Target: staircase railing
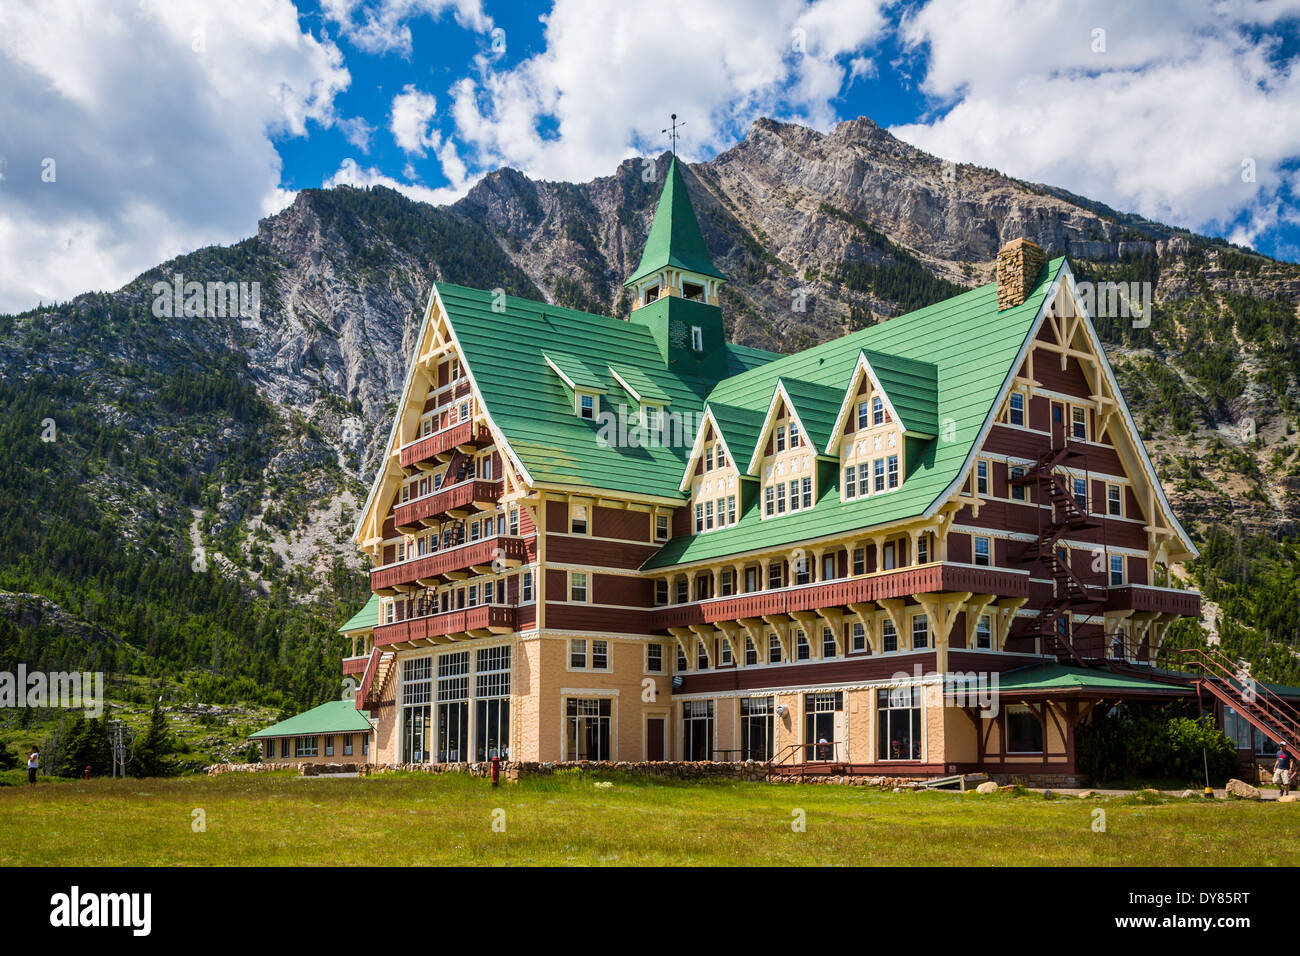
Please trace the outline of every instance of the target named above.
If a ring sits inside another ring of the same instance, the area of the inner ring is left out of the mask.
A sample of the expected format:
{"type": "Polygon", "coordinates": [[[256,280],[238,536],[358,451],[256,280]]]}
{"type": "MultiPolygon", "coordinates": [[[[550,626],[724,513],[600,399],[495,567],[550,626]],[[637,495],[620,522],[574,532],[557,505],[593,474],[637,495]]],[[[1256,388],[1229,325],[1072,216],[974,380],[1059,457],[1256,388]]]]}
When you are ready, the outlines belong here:
{"type": "Polygon", "coordinates": [[[1192,648],[1180,651],[1202,673],[1197,683],[1222,702],[1229,706],[1255,728],[1280,745],[1294,749],[1300,745],[1300,710],[1257,680],[1242,677],[1235,662],[1220,652],[1210,649],[1192,648]]]}

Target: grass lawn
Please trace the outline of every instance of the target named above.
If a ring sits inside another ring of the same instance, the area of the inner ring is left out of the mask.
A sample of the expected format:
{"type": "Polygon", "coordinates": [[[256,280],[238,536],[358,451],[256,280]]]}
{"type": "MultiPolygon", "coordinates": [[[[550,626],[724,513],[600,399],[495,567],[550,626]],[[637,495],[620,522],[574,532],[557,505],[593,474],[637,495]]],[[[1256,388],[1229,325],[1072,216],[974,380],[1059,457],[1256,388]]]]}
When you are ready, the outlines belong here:
{"type": "Polygon", "coordinates": [[[612,789],[597,788],[591,777],[534,778],[494,789],[485,781],[463,775],[392,774],[360,779],[301,778],[290,774],[234,775],[122,781],[108,779],[0,788],[0,865],[449,865],[663,865],[946,865],[1300,865],[1300,805],[1130,797],[1044,800],[1039,794],[886,793],[868,788],[714,782],[682,784],[613,778],[612,789]],[[193,832],[191,822],[196,808],[205,811],[206,832],[193,832]],[[1105,811],[1105,832],[1093,832],[1094,809],[1105,811]],[[807,830],[795,833],[796,808],[803,811],[807,830]]]}

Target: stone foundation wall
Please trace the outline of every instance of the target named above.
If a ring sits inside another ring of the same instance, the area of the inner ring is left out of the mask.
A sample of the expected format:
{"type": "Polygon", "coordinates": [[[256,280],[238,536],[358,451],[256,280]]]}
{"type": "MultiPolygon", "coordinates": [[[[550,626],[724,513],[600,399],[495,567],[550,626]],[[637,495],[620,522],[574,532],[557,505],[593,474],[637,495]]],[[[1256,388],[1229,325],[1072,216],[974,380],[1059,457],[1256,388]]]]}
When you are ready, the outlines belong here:
{"type": "Polygon", "coordinates": [[[1013,774],[1005,773],[988,773],[989,778],[1000,785],[1012,785],[1018,783],[1028,787],[1061,788],[1078,788],[1087,785],[1087,776],[1082,774],[1058,773],[1040,773],[1026,772],[1013,774]]]}

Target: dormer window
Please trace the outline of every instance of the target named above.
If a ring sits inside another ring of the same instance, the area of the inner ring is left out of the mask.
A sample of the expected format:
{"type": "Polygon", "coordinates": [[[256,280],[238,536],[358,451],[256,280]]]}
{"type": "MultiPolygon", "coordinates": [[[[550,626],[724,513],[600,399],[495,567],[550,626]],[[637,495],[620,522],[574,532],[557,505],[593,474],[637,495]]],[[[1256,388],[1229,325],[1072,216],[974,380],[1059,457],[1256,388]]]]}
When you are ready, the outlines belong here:
{"type": "Polygon", "coordinates": [[[789,426],[789,444],[791,448],[797,448],[800,442],[799,437],[799,431],[798,424],[792,420],[789,426]]]}
{"type": "Polygon", "coordinates": [[[596,413],[596,396],[586,393],[577,393],[576,401],[577,405],[577,413],[580,418],[586,420],[594,420],[596,413]]]}
{"type": "Polygon", "coordinates": [[[646,288],[644,298],[644,303],[649,303],[655,301],[659,296],[660,290],[660,286],[657,284],[646,288]]]}
{"type": "Polygon", "coordinates": [[[884,424],[885,420],[885,414],[882,400],[880,396],[873,396],[871,401],[872,417],[872,425],[876,426],[884,424]]]}
{"type": "Polygon", "coordinates": [[[698,352],[703,351],[702,329],[698,326],[691,326],[691,346],[693,350],[698,352]]]}
{"type": "Polygon", "coordinates": [[[705,292],[704,286],[696,283],[683,282],[683,297],[689,300],[703,300],[705,292]]]}
{"type": "Polygon", "coordinates": [[[784,451],[786,447],[786,429],[783,425],[777,427],[775,431],[775,451],[780,452],[784,451]]]}

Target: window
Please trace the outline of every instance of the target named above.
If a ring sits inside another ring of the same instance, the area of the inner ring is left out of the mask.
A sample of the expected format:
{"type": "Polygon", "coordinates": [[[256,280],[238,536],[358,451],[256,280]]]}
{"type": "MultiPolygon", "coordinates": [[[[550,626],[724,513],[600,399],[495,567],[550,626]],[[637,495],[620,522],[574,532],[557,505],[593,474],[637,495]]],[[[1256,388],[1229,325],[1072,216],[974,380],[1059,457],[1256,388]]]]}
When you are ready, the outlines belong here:
{"type": "Polygon", "coordinates": [[[727,504],[727,525],[735,524],[737,519],[737,515],[736,496],[731,495],[726,498],[727,504]]]}
{"type": "Polygon", "coordinates": [[[780,452],[784,451],[786,447],[786,429],[784,425],[776,427],[775,436],[775,451],[780,452]]]}
{"type": "Polygon", "coordinates": [[[986,537],[980,537],[978,536],[974,538],[974,564],[978,566],[989,566],[991,563],[990,551],[991,551],[990,539],[986,537]]]}
{"type": "Polygon", "coordinates": [[[1014,426],[1024,427],[1025,423],[1025,397],[1023,393],[1015,392],[1010,395],[1009,412],[1009,423],[1014,426]]]}
{"type": "Polygon", "coordinates": [[[678,672],[685,672],[688,668],[688,662],[683,649],[679,643],[676,649],[675,667],[678,672]]]}
{"type": "Polygon", "coordinates": [[[747,636],[745,647],[745,662],[747,666],[758,665],[758,651],[752,639],[747,636]]]}
{"type": "MultiPolygon", "coordinates": [[[[1010,486],[1010,497],[1014,500],[1022,501],[1026,500],[1026,489],[1025,485],[1012,483],[1010,486]]],[[[1022,466],[1012,466],[1010,469],[1010,478],[1013,480],[1025,477],[1026,469],[1022,466]]]]}
{"type": "Polygon", "coordinates": [[[896,454],[888,457],[887,461],[888,465],[888,487],[893,490],[899,486],[899,458],[896,454]]]}
{"type": "Polygon", "coordinates": [[[702,300],[704,297],[704,287],[698,283],[683,282],[683,297],[689,300],[702,300]]]}
{"type": "Polygon", "coordinates": [[[343,736],[343,744],[342,751],[344,756],[349,756],[353,755],[353,735],[348,734],[343,736]]]}
{"type": "Polygon", "coordinates": [[[1081,440],[1087,440],[1087,409],[1082,407],[1074,406],[1071,410],[1071,433],[1073,438],[1081,440]]]}
{"type": "Polygon", "coordinates": [[[591,640],[591,661],[590,666],[592,670],[609,670],[609,660],[608,641],[604,640],[591,640]]]}
{"type": "Polygon", "coordinates": [[[521,583],[520,600],[523,604],[534,602],[534,582],[533,571],[529,570],[521,573],[521,583]]]}
{"type": "Polygon", "coordinates": [[[511,649],[508,645],[478,649],[476,658],[475,679],[475,700],[476,722],[474,755],[476,760],[485,761],[497,757],[508,757],[509,741],[511,649]]]}
{"type": "Polygon", "coordinates": [[[589,534],[589,515],[587,506],[579,505],[571,506],[570,516],[571,520],[570,532],[576,534],[589,534]]]}
{"type": "Polygon", "coordinates": [[[710,445],[705,447],[704,464],[704,471],[710,471],[713,469],[713,458],[714,450],[712,445],[710,445]]]}
{"type": "Polygon", "coordinates": [[[508,521],[508,534],[516,537],[519,533],[519,511],[516,507],[509,510],[508,521]]]}
{"type": "Polygon", "coordinates": [[[648,286],[645,291],[645,302],[648,303],[656,300],[659,296],[660,287],[657,285],[648,286]]]}
{"type": "Polygon", "coordinates": [[[977,477],[976,486],[977,494],[982,496],[989,494],[990,490],[989,467],[989,462],[984,460],[978,460],[976,471],[977,477]]]}
{"type": "Polygon", "coordinates": [[[873,491],[880,492],[885,490],[885,464],[884,459],[875,459],[873,463],[873,491]]]}
{"type": "Polygon", "coordinates": [[[715,644],[717,651],[720,665],[729,665],[733,663],[732,656],[732,651],[730,642],[724,638],[719,643],[715,644]]]}
{"type": "Polygon", "coordinates": [[[811,656],[811,651],[809,643],[805,634],[802,630],[796,631],[796,660],[801,661],[809,660],[811,656]]]}
{"type": "Polygon", "coordinates": [[[837,745],[843,745],[842,734],[836,726],[842,721],[843,697],[841,692],[805,694],[805,712],[804,716],[805,734],[804,761],[828,761],[835,757],[838,749],[837,745]]]}
{"type": "Polygon", "coordinates": [[[648,673],[662,673],[664,669],[663,654],[663,645],[655,643],[646,644],[646,659],[645,668],[648,673]]]}
{"type": "Polygon", "coordinates": [[[431,704],[433,697],[433,657],[403,660],[401,676],[402,758],[404,762],[420,763],[430,760],[431,704]]]}
{"type": "Polygon", "coordinates": [[[798,422],[791,421],[789,425],[789,447],[793,449],[799,446],[800,442],[798,422]]]}
{"type": "Polygon", "coordinates": [[[765,761],[773,757],[773,733],[772,720],[775,710],[772,696],[764,697],[744,698],[740,699],[741,740],[742,748],[741,759],[765,761]]]}
{"type": "Polygon", "coordinates": [[[789,502],[790,506],[789,510],[792,512],[799,510],[800,504],[800,482],[797,480],[792,480],[789,484],[789,502]]]}
{"type": "Polygon", "coordinates": [[[571,639],[569,643],[570,653],[570,669],[580,670],[586,669],[587,663],[587,648],[585,639],[571,639]]]}
{"type": "Polygon", "coordinates": [[[930,532],[923,532],[918,535],[917,544],[916,564],[925,564],[929,562],[929,544],[930,532]]]}
{"type": "Polygon", "coordinates": [[[768,589],[778,589],[784,586],[784,567],[781,561],[776,561],[769,565],[768,574],[768,589]]]}
{"type": "Polygon", "coordinates": [[[857,405],[857,430],[863,430],[869,427],[870,421],[870,403],[864,400],[857,405]]]}
{"type": "Polygon", "coordinates": [[[871,400],[872,414],[872,423],[874,427],[885,423],[885,414],[882,400],[880,396],[873,396],[871,400]]]}
{"type": "Polygon", "coordinates": [[[885,544],[882,550],[882,560],[881,564],[882,570],[892,570],[896,568],[895,553],[895,544],[891,542],[885,544]]]}
{"type": "Polygon", "coordinates": [[[697,534],[701,533],[705,530],[704,521],[704,508],[703,503],[695,503],[695,530],[697,534]]]}
{"type": "Polygon", "coordinates": [[[1122,516],[1123,511],[1122,504],[1121,489],[1120,485],[1110,484],[1107,487],[1107,513],[1112,516],[1122,516]]]}
{"type": "Polygon", "coordinates": [[[314,736],[303,736],[295,738],[295,748],[294,753],[295,757],[314,757],[319,755],[318,738],[314,736]]]}
{"type": "Polygon", "coordinates": [[[362,736],[362,755],[365,756],[369,754],[369,735],[368,733],[362,736]]]}
{"type": "Polygon", "coordinates": [[[878,760],[921,760],[921,689],[914,687],[878,689],[877,700],[878,760]]]}
{"type": "Polygon", "coordinates": [[[861,575],[865,573],[865,547],[858,547],[853,550],[852,563],[852,575],[861,575]]]}
{"type": "Polygon", "coordinates": [[[288,737],[280,739],[280,755],[282,759],[290,757],[290,742],[288,737]]]}
{"type": "Polygon", "coordinates": [[[812,481],[811,477],[803,477],[801,483],[802,508],[807,509],[812,507],[812,481]]]}
{"type": "Polygon", "coordinates": [[[676,595],[675,600],[677,604],[686,603],[689,599],[689,583],[688,579],[684,577],[677,578],[676,589],[676,595]]]}
{"type": "Polygon", "coordinates": [[[714,501],[709,501],[704,503],[704,530],[712,530],[714,527],[714,501]]]}
{"type": "Polygon", "coordinates": [[[913,617],[912,624],[912,649],[925,649],[929,647],[928,617],[924,614],[917,614],[913,617]]]}
{"type": "Polygon", "coordinates": [[[666,541],[669,536],[669,515],[660,514],[655,516],[655,541],[666,541]]]}
{"type": "Polygon", "coordinates": [[[720,592],[721,596],[730,596],[734,594],[735,576],[734,569],[726,569],[721,572],[719,579],[720,581],[720,592]]]}
{"type": "Polygon", "coordinates": [[[882,651],[887,652],[898,651],[897,632],[892,619],[884,619],[881,624],[881,629],[882,651]]]}
{"type": "Polygon", "coordinates": [[[580,394],[578,397],[578,413],[580,418],[587,420],[591,420],[595,418],[595,396],[588,394],[580,394]]]}
{"type": "Polygon", "coordinates": [[[770,485],[764,489],[764,512],[765,516],[772,516],[774,513],[774,487],[770,485]]]}
{"type": "Polygon", "coordinates": [[[856,466],[850,465],[844,469],[844,499],[851,499],[857,497],[856,482],[856,466]]]}
{"type": "Polygon", "coordinates": [[[689,761],[708,761],[713,759],[713,742],[714,702],[710,700],[683,701],[682,708],[683,738],[682,758],[689,761]]]}
{"type": "Polygon", "coordinates": [[[1110,586],[1115,587],[1123,586],[1125,582],[1125,576],[1124,559],[1122,555],[1111,555],[1109,559],[1109,574],[1110,586]]]}
{"type": "Polygon", "coordinates": [[[703,639],[697,639],[696,647],[697,653],[697,670],[706,670],[709,666],[709,661],[708,650],[703,639]]]}
{"type": "Polygon", "coordinates": [[[334,751],[335,747],[333,735],[328,735],[324,737],[325,743],[325,756],[334,756],[334,751]]]}
{"type": "Polygon", "coordinates": [[[570,602],[585,603],[588,599],[588,575],[584,572],[573,572],[569,572],[570,594],[570,602]]]}
{"type": "Polygon", "coordinates": [[[1012,705],[1007,708],[1006,726],[1007,730],[1007,753],[1041,753],[1043,749],[1043,728],[1038,716],[1026,705],[1012,705]]]}
{"type": "Polygon", "coordinates": [[[837,571],[838,555],[834,553],[823,555],[822,561],[821,581],[829,581],[837,578],[837,571]]]}
{"type": "Polygon", "coordinates": [[[775,486],[776,490],[776,510],[778,515],[785,513],[786,507],[785,489],[786,487],[785,483],[781,483],[775,486]]]}
{"type": "Polygon", "coordinates": [[[979,616],[976,627],[975,638],[975,647],[979,649],[992,649],[992,637],[991,620],[989,615],[985,614],[979,616]]]}
{"type": "Polygon", "coordinates": [[[568,698],[566,702],[566,757],[570,760],[602,761],[610,759],[611,700],[607,698],[590,699],[568,698]]]}
{"type": "Polygon", "coordinates": [[[1072,495],[1076,503],[1081,510],[1086,512],[1088,509],[1086,480],[1083,478],[1072,478],[1072,495]]]}
{"type": "Polygon", "coordinates": [[[851,637],[851,651],[856,652],[860,652],[866,650],[865,629],[863,623],[859,621],[852,624],[850,629],[851,637]]]}
{"type": "Polygon", "coordinates": [[[655,583],[655,604],[662,606],[668,603],[669,588],[667,579],[657,579],[655,583]]]}
{"type": "Polygon", "coordinates": [[[769,633],[768,663],[772,664],[780,663],[782,659],[782,648],[778,636],[774,633],[769,633]]]}
{"type": "Polygon", "coordinates": [[[698,326],[691,326],[691,346],[693,350],[698,352],[703,351],[702,329],[698,326]]]}
{"type": "Polygon", "coordinates": [[[829,627],[823,627],[822,632],[822,658],[834,658],[837,653],[837,644],[833,630],[829,627]]]}

